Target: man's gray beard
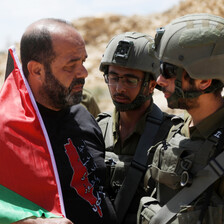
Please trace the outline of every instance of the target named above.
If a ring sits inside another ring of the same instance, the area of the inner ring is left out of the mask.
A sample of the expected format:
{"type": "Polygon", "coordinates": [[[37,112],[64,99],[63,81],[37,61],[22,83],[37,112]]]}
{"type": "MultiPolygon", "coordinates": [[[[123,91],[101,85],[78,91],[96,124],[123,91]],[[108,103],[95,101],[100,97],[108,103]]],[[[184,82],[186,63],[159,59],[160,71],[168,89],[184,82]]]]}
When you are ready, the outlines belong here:
{"type": "Polygon", "coordinates": [[[73,90],[74,85],[82,83],[83,85],[85,81],[84,79],[74,79],[69,87],[70,88],[67,88],[62,84],[58,81],[52,73],[50,68],[45,69],[45,81],[41,88],[40,89],[40,93],[41,95],[50,106],[57,109],[63,109],[71,106],[80,103],[82,99],[82,91],[76,93],[72,93],[72,88],[73,90]]]}

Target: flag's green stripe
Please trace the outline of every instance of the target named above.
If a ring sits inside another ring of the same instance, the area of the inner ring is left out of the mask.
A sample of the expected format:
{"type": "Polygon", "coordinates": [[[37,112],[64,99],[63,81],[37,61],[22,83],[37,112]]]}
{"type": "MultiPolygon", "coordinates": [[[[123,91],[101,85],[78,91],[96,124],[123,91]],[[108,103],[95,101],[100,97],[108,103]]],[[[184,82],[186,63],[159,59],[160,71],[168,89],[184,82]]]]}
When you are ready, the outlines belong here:
{"type": "Polygon", "coordinates": [[[50,212],[49,212],[32,202],[12,191],[1,185],[0,186],[0,223],[3,224],[7,224],[30,217],[34,216],[37,217],[44,217],[48,218],[55,217],[59,217],[50,212]]]}

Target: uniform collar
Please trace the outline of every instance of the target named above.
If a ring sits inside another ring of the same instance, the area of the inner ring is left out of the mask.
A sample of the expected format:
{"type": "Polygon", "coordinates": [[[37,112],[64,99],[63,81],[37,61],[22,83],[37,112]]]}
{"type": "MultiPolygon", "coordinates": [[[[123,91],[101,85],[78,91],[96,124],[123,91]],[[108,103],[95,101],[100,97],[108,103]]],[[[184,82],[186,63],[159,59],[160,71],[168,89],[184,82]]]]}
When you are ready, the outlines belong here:
{"type": "Polygon", "coordinates": [[[217,111],[209,116],[203,120],[198,124],[195,126],[190,128],[191,139],[192,138],[200,138],[202,137],[206,139],[210,136],[219,128],[224,126],[224,107],[219,108],[217,111]]]}
{"type": "MultiPolygon", "coordinates": [[[[136,126],[133,133],[139,133],[137,134],[142,135],[143,132],[145,127],[146,121],[147,116],[151,113],[153,102],[153,100],[151,100],[151,103],[142,117],[136,125],[136,126]]],[[[119,135],[119,125],[120,115],[119,111],[116,110],[116,107],[113,112],[113,133],[116,139],[119,135]]]]}

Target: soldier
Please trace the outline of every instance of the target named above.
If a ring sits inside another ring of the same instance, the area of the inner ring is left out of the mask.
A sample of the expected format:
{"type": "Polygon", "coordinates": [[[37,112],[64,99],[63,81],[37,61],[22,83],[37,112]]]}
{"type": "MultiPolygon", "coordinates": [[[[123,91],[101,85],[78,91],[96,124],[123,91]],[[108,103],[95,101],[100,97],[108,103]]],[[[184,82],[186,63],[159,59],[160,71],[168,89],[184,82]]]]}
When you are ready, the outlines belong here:
{"type": "Polygon", "coordinates": [[[95,99],[95,98],[91,92],[85,88],[83,88],[82,98],[81,105],[82,105],[96,118],[99,113],[100,113],[100,109],[95,99]]]}
{"type": "Polygon", "coordinates": [[[161,63],[161,70],[157,82],[161,87],[170,108],[177,108],[186,109],[188,113],[182,118],[173,118],[174,125],[171,130],[166,140],[149,150],[155,150],[152,164],[147,171],[150,180],[156,180],[157,198],[142,198],[141,205],[139,209],[140,223],[162,223],[179,223],[183,224],[192,223],[224,223],[224,180],[223,175],[224,171],[223,167],[224,161],[223,151],[224,101],[221,94],[224,84],[223,64],[224,56],[224,19],[217,16],[206,14],[193,14],[178,18],[165,27],[158,30],[155,40],[155,48],[161,63]],[[162,210],[159,206],[163,206],[162,210]]]}
{"type": "Polygon", "coordinates": [[[155,88],[159,70],[159,62],[154,55],[152,47],[155,44],[153,38],[145,34],[134,32],[127,32],[116,36],[110,41],[101,60],[100,69],[104,73],[104,77],[109,89],[112,100],[115,106],[113,113],[101,113],[97,119],[102,131],[106,145],[106,162],[108,166],[108,182],[111,198],[114,202],[118,217],[120,223],[127,223],[129,224],[136,223],[138,206],[140,199],[145,193],[143,187],[142,178],[146,170],[147,158],[147,148],[154,144],[167,135],[171,125],[170,116],[162,112],[153,102],[152,95],[155,88]]]}

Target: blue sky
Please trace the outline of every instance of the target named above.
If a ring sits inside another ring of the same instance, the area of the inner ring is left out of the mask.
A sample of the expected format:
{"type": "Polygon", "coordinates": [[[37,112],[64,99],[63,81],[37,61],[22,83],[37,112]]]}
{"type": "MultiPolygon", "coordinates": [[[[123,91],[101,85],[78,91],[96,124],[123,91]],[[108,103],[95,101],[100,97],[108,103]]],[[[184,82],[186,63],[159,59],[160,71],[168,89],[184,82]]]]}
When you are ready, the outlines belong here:
{"type": "Polygon", "coordinates": [[[70,21],[80,17],[87,16],[101,15],[107,13],[113,13],[125,15],[130,16],[136,14],[145,15],[157,12],[162,12],[168,9],[177,4],[181,0],[0,0],[0,31],[1,29],[0,38],[0,51],[5,51],[12,45],[16,42],[19,42],[22,34],[28,25],[37,20],[43,18],[48,17],[61,18],[70,21]]]}

